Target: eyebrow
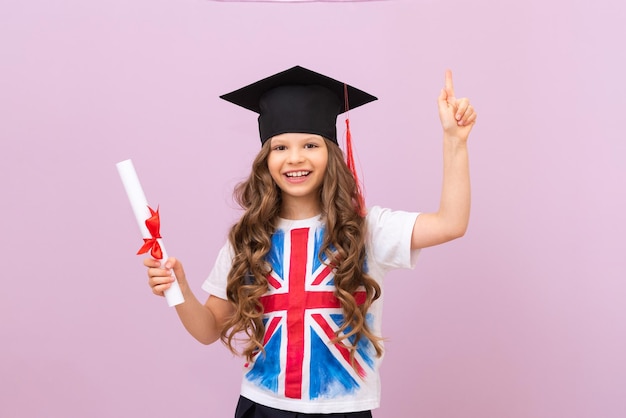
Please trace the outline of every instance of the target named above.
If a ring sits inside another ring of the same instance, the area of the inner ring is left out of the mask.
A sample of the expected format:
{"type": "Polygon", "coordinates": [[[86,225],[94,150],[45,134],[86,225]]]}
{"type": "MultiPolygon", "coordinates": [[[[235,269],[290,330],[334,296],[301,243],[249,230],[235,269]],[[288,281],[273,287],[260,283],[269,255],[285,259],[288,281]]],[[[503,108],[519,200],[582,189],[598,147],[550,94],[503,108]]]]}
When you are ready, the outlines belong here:
{"type": "Polygon", "coordinates": [[[302,141],[306,142],[309,141],[317,141],[324,142],[324,138],[323,138],[320,136],[315,135],[311,135],[303,138],[302,137],[302,141]]]}
{"type": "MultiPolygon", "coordinates": [[[[324,142],[324,138],[320,136],[314,135],[316,134],[312,134],[293,140],[293,141],[297,143],[304,143],[314,141],[321,142],[319,143],[324,142]]],[[[281,144],[279,145],[284,145],[292,142],[292,140],[281,138],[272,138],[271,141],[271,145],[274,146],[281,144]]]]}

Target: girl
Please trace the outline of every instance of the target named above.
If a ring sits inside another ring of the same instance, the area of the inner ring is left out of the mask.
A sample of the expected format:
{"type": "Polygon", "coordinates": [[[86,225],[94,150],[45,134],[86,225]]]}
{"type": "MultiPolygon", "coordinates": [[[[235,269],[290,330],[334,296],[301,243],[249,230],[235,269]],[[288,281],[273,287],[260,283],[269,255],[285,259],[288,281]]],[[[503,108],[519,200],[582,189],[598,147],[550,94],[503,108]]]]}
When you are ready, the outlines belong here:
{"type": "MultiPolygon", "coordinates": [[[[446,71],[445,84],[437,100],[443,132],[444,158],[444,179],[439,211],[422,215],[373,207],[365,210],[350,158],[347,165],[336,139],[336,118],[349,107],[356,107],[377,99],[362,91],[301,67],[295,67],[221,97],[258,113],[262,148],[255,160],[249,178],[236,188],[234,195],[244,210],[243,217],[231,228],[228,241],[219,253],[215,266],[202,286],[210,295],[204,304],[200,303],[189,288],[181,261],[169,258],[162,269],[154,259],[145,259],[151,290],[159,296],[173,283],[172,271],[178,279],[186,301],[175,309],[188,332],[205,345],[220,340],[235,352],[236,337],[242,340],[246,363],[236,418],[279,417],[371,417],[371,410],[379,406],[380,390],[379,368],[383,352],[380,334],[382,298],[381,280],[389,269],[413,267],[419,249],[443,243],[464,235],[469,221],[470,197],[467,139],[477,116],[467,99],[455,99],[451,71],[446,71]]],[[[347,155],[351,155],[348,130],[347,155]]]]}

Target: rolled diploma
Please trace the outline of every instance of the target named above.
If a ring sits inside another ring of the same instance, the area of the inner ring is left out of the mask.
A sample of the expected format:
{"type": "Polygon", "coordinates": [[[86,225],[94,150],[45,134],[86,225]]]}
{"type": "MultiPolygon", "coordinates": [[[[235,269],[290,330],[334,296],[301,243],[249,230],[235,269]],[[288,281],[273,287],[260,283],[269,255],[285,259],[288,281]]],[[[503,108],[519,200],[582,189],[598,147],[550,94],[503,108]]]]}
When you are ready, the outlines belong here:
{"type": "MultiPolygon", "coordinates": [[[[151,238],[151,235],[145,223],[145,222],[151,215],[148,207],[148,203],[135,170],[132,160],[128,159],[115,164],[122,181],[140,229],[141,234],[143,238],[151,238]]],[[[167,303],[171,307],[175,306],[184,302],[184,298],[178,282],[174,276],[174,281],[169,289],[164,292],[167,303]]],[[[163,257],[160,264],[163,266],[168,257],[162,241],[159,237],[158,241],[162,251],[163,257]]]]}

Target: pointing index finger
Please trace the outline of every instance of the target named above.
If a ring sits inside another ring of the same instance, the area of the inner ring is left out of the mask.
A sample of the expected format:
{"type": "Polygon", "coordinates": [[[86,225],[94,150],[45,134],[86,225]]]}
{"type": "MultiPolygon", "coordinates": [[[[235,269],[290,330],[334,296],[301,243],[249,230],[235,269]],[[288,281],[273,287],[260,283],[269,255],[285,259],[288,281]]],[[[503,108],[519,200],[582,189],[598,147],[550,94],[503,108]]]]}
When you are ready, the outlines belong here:
{"type": "Polygon", "coordinates": [[[447,93],[449,97],[454,97],[454,90],[452,78],[452,73],[450,69],[447,69],[445,75],[445,88],[447,93]]]}

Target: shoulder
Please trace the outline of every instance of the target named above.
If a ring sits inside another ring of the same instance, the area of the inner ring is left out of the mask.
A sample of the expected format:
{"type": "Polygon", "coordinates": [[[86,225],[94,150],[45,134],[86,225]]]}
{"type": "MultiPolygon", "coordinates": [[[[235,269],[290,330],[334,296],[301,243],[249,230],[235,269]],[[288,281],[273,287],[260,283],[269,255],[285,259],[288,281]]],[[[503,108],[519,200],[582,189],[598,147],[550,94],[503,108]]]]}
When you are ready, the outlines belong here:
{"type": "Polygon", "coordinates": [[[368,230],[371,234],[375,229],[382,228],[395,228],[399,227],[403,228],[410,227],[412,228],[419,213],[413,212],[394,210],[387,208],[383,208],[379,206],[373,206],[368,209],[366,216],[366,223],[368,227],[368,230]]]}
{"type": "Polygon", "coordinates": [[[232,245],[229,240],[227,240],[220,249],[217,255],[215,262],[215,266],[222,269],[226,269],[230,270],[232,264],[232,260],[235,255],[235,251],[232,245]]]}
{"type": "Polygon", "coordinates": [[[415,265],[415,261],[418,253],[411,250],[411,238],[414,225],[419,213],[415,212],[399,211],[374,206],[369,208],[366,217],[367,232],[366,243],[371,261],[380,265],[383,270],[387,270],[391,268],[409,268],[415,265]]]}

